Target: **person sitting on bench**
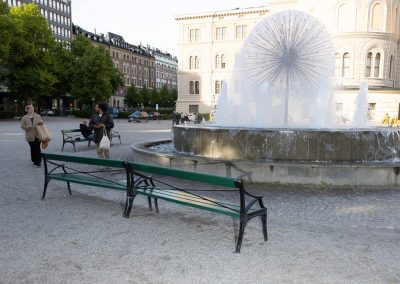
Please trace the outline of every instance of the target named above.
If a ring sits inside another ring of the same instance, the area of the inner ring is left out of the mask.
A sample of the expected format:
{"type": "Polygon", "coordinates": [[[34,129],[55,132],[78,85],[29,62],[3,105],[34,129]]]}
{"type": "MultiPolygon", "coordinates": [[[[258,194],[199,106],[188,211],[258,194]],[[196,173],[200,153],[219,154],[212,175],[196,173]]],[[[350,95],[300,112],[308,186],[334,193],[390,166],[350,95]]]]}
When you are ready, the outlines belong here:
{"type": "Polygon", "coordinates": [[[94,140],[94,134],[92,130],[88,125],[88,120],[86,119],[84,119],[82,123],[80,125],[80,130],[82,134],[87,140],[92,141],[94,140]]]}

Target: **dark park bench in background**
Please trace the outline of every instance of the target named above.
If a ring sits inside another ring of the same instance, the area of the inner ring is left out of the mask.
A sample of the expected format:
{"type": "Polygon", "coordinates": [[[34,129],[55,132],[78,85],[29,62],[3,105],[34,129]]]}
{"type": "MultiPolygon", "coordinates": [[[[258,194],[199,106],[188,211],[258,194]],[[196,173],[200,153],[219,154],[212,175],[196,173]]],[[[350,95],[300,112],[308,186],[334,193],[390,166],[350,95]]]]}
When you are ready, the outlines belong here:
{"type": "MultiPolygon", "coordinates": [[[[76,151],[75,144],[81,142],[88,142],[88,147],[90,147],[91,140],[86,139],[81,133],[80,129],[62,129],[61,131],[63,136],[63,140],[62,151],[64,150],[64,145],[68,143],[72,144],[74,148],[75,153],[76,151]]],[[[118,131],[112,130],[111,133],[111,143],[113,139],[114,138],[118,138],[121,145],[121,137],[118,131]]]]}

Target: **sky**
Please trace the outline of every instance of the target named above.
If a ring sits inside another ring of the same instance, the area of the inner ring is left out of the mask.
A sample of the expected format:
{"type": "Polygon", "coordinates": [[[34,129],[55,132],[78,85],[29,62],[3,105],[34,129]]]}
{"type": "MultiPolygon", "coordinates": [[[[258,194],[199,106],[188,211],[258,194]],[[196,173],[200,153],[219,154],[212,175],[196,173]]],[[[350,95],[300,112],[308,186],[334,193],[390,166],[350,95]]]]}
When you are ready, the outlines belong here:
{"type": "Polygon", "coordinates": [[[72,19],[73,23],[90,32],[103,33],[112,32],[123,36],[125,41],[136,45],[140,43],[143,45],[149,44],[151,47],[158,48],[162,51],[177,55],[178,22],[173,19],[180,15],[225,10],[233,9],[238,7],[243,8],[263,6],[267,6],[267,0],[199,0],[195,1],[191,0],[152,0],[148,1],[122,0],[76,0],[72,2],[72,19]]]}

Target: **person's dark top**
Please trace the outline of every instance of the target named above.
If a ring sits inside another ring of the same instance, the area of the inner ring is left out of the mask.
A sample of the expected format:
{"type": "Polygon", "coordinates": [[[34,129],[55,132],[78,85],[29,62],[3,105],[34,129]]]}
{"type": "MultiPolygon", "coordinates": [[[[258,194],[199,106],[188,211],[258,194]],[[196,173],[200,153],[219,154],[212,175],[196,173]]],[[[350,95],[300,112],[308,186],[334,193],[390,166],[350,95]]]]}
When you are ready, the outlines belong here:
{"type": "Polygon", "coordinates": [[[94,114],[90,120],[89,125],[89,127],[94,129],[94,142],[99,144],[103,136],[103,128],[95,128],[93,127],[99,123],[100,123],[104,124],[108,138],[111,140],[111,130],[114,126],[113,120],[111,115],[108,113],[102,113],[104,114],[100,117],[98,114],[94,114]]]}
{"type": "Polygon", "coordinates": [[[80,124],[80,130],[82,134],[85,138],[88,138],[89,135],[93,133],[91,129],[85,124],[80,124]]]}

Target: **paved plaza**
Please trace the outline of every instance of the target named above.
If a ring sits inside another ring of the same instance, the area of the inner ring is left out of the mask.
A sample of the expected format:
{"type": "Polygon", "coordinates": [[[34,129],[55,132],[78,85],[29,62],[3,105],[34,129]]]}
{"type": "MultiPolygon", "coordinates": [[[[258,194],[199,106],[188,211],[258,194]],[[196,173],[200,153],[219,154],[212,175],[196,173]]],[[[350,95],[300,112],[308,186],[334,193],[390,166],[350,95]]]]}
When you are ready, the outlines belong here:
{"type": "MultiPolygon", "coordinates": [[[[45,202],[40,199],[43,187],[44,169],[33,166],[30,160],[29,149],[18,121],[0,121],[0,158],[1,162],[0,221],[0,283],[286,283],[400,283],[400,189],[393,187],[372,188],[318,187],[274,185],[250,185],[251,192],[263,194],[268,210],[268,224],[269,242],[263,242],[260,222],[257,218],[248,223],[240,255],[233,252],[235,247],[232,221],[230,218],[191,208],[160,202],[160,214],[148,211],[145,198],[137,196],[130,219],[123,218],[122,214],[125,198],[124,193],[72,184],[73,196],[68,197],[65,183],[50,183],[45,202]]],[[[171,138],[171,121],[151,121],[147,123],[129,123],[125,120],[115,120],[115,129],[121,133],[122,144],[115,140],[111,152],[111,157],[117,159],[132,159],[130,145],[137,142],[171,138]]],[[[43,117],[54,138],[45,151],[96,157],[94,146],[88,148],[86,143],[77,143],[77,153],[70,144],[61,152],[62,140],[60,129],[78,128],[81,120],[75,118],[43,117]]]]}

